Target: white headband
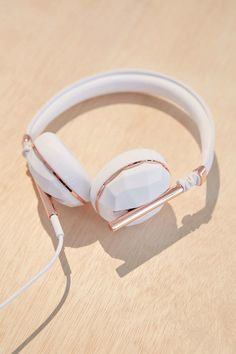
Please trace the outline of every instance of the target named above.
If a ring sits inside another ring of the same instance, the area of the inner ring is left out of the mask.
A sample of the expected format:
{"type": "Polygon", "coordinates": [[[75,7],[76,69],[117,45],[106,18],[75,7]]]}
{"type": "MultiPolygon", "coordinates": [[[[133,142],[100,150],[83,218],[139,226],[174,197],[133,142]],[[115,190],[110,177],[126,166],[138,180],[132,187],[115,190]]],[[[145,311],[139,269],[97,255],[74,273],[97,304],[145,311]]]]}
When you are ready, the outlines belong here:
{"type": "Polygon", "coordinates": [[[33,118],[27,129],[27,133],[33,139],[40,135],[50,122],[51,122],[59,115],[71,107],[79,103],[94,97],[113,93],[128,92],[141,93],[161,97],[170,101],[181,107],[190,117],[196,124],[200,132],[202,156],[202,160],[201,164],[206,167],[207,174],[212,166],[214,155],[214,143],[215,137],[214,124],[209,109],[203,101],[197,94],[184,84],[169,77],[161,74],[138,70],[117,70],[97,75],[81,80],[61,91],[44,105],[42,108],[33,118]]]}

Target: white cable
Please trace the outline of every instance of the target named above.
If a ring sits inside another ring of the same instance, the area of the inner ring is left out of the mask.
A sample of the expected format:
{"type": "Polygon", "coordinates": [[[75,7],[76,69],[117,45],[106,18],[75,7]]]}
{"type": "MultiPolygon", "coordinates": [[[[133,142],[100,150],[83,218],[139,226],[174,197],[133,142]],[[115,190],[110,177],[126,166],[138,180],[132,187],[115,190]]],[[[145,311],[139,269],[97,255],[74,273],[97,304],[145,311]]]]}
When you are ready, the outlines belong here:
{"type": "Polygon", "coordinates": [[[61,251],[63,247],[64,238],[64,234],[62,229],[58,218],[57,215],[52,215],[50,219],[54,230],[56,235],[58,239],[58,245],[54,255],[45,267],[44,267],[27,282],[20,288],[15,292],[8,298],[3,302],[0,305],[0,310],[12,302],[19,296],[23,293],[30,287],[41,277],[51,268],[59,256],[61,251]]]}

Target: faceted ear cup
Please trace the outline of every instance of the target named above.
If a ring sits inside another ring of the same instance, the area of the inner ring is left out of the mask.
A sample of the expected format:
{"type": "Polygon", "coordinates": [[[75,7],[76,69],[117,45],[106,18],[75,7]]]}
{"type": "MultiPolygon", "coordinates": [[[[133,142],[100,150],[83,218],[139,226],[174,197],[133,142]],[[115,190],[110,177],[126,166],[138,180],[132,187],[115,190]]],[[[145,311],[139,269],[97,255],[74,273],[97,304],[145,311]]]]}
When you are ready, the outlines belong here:
{"type": "MultiPolygon", "coordinates": [[[[159,153],[148,149],[136,149],[121,154],[108,163],[98,174],[93,182],[91,187],[90,198],[92,204],[96,211],[107,221],[111,221],[122,215],[129,210],[151,202],[167,190],[170,185],[170,175],[164,159],[159,153]]],[[[158,212],[161,208],[153,211],[145,216],[130,224],[131,225],[137,224],[146,220],[158,212]]]]}
{"type": "Polygon", "coordinates": [[[35,180],[42,189],[44,191],[55,198],[61,203],[70,206],[75,206],[82,205],[84,201],[89,201],[90,189],[91,184],[89,177],[77,159],[72,154],[55,134],[46,132],[35,139],[34,144],[36,149],[32,149],[29,153],[27,157],[29,168],[30,171],[35,180]]]}

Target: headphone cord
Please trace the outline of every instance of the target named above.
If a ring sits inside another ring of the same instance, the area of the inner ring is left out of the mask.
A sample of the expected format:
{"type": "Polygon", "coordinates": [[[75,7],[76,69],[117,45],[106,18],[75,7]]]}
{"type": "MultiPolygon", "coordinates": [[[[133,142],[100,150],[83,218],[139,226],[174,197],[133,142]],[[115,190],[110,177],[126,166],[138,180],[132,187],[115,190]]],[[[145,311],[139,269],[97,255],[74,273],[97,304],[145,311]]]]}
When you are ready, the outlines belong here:
{"type": "Polygon", "coordinates": [[[27,282],[20,288],[9,297],[4,302],[0,303],[0,310],[12,302],[19,296],[23,293],[30,287],[41,277],[51,268],[59,256],[62,250],[64,241],[64,233],[57,215],[53,214],[50,218],[55,234],[58,239],[58,245],[54,255],[45,267],[44,267],[27,282]]]}

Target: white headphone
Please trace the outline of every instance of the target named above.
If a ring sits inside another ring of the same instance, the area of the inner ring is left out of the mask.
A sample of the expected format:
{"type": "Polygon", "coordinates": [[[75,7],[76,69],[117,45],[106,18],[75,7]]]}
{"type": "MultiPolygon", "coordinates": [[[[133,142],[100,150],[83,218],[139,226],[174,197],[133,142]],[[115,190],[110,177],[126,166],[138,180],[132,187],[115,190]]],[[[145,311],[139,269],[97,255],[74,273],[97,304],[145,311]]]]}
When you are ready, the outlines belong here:
{"type": "Polygon", "coordinates": [[[132,225],[143,222],[158,212],[164,203],[195,186],[203,183],[213,163],[215,134],[214,125],[210,111],[200,97],[184,84],[162,74],[138,70],[117,70],[111,72],[100,74],[81,80],[58,93],[35,115],[28,127],[27,132],[23,139],[23,153],[27,160],[28,166],[56,235],[58,239],[58,245],[55,255],[47,265],[21,288],[0,305],[0,309],[10,303],[30,286],[52,266],[62,250],[64,234],[58,218],[57,213],[52,202],[52,198],[63,204],[73,207],[82,205],[90,201],[94,208],[109,224],[113,231],[127,225],[132,225]],[[46,127],[59,115],[74,105],[94,97],[118,92],[130,92],[141,93],[161,97],[170,101],[182,108],[196,124],[200,132],[202,156],[202,160],[198,167],[191,172],[185,177],[178,180],[175,186],[170,187],[170,174],[164,158],[158,152],[147,149],[137,149],[120,154],[106,165],[98,174],[92,183],[87,173],[80,163],[55,134],[48,132],[43,133],[46,127]]]}

